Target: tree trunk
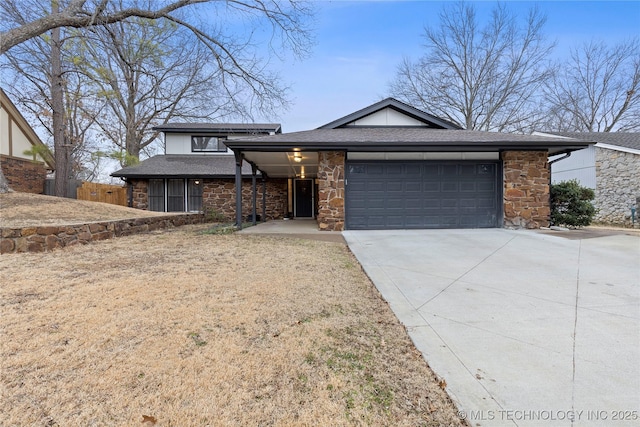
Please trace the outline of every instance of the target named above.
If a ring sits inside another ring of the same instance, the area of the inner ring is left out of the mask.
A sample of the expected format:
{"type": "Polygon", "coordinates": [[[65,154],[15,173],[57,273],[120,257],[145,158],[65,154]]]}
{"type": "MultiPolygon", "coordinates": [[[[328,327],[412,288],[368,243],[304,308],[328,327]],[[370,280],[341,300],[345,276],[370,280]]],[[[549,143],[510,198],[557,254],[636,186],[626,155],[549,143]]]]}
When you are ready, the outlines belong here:
{"type": "MultiPolygon", "coordinates": [[[[64,97],[61,58],[61,45],[60,28],[56,28],[52,30],[51,43],[51,90],[52,122],[54,146],[54,154],[56,166],[54,185],[54,195],[60,197],[67,197],[68,180],[69,174],[67,148],[65,143],[64,120],[64,97]]],[[[52,0],[52,13],[58,13],[59,9],[58,1],[52,0]]]]}

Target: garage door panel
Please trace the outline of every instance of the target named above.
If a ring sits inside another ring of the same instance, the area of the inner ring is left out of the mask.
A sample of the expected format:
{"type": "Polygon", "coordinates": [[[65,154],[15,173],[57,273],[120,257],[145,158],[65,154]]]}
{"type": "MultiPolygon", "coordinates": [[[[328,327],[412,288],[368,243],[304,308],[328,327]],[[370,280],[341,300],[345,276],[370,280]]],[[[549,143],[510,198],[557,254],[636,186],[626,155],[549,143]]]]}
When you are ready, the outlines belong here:
{"type": "Polygon", "coordinates": [[[399,192],[403,191],[403,182],[401,181],[388,181],[385,186],[386,191],[389,192],[399,192]]]}
{"type": "Polygon", "coordinates": [[[496,191],[496,184],[491,182],[477,182],[476,185],[476,191],[481,192],[488,192],[495,193],[496,191]]]}
{"type": "Polygon", "coordinates": [[[458,174],[460,177],[467,178],[475,179],[475,178],[477,174],[477,169],[476,165],[472,164],[468,165],[460,165],[458,170],[458,174]]]}
{"type": "Polygon", "coordinates": [[[475,182],[460,182],[459,185],[460,192],[475,193],[477,190],[477,186],[475,182]]]}
{"type": "Polygon", "coordinates": [[[404,167],[404,172],[405,174],[410,176],[412,175],[418,177],[422,175],[422,169],[421,165],[417,164],[405,164],[404,167]]]}
{"type": "Polygon", "coordinates": [[[356,161],[349,162],[347,167],[346,212],[347,229],[455,228],[496,227],[499,210],[498,193],[498,163],[464,162],[412,162],[356,161]]]}
{"type": "Polygon", "coordinates": [[[441,185],[441,192],[446,193],[446,192],[450,192],[457,193],[459,190],[459,183],[457,182],[442,182],[441,185]]]}
{"type": "Polygon", "coordinates": [[[404,190],[408,193],[409,193],[413,192],[418,193],[422,191],[422,183],[413,181],[407,181],[404,186],[404,190]]]}
{"type": "Polygon", "coordinates": [[[410,209],[421,209],[423,206],[423,199],[419,198],[406,198],[404,201],[404,206],[408,213],[410,209]]]}

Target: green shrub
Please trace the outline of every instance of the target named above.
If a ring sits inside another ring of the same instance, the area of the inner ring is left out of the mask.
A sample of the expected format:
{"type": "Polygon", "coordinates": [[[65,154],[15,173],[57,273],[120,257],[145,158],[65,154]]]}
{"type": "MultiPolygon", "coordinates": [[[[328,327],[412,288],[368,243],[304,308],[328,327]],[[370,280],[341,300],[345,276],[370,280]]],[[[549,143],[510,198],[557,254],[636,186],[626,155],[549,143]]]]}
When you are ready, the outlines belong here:
{"type": "Polygon", "coordinates": [[[226,217],[220,212],[215,209],[208,207],[206,208],[205,208],[203,212],[205,216],[207,222],[221,223],[227,221],[226,217]]]}
{"type": "Polygon", "coordinates": [[[562,225],[572,227],[580,227],[587,226],[591,223],[596,212],[595,208],[591,202],[595,197],[594,190],[580,186],[576,180],[559,182],[551,186],[550,194],[551,200],[551,223],[554,225],[562,225]]]}

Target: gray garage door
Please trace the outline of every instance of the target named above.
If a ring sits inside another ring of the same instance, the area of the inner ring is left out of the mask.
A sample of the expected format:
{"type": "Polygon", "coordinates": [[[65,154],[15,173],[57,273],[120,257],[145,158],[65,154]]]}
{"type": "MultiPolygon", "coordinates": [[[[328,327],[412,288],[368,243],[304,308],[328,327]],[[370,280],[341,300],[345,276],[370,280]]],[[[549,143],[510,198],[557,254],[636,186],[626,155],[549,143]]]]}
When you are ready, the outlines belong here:
{"type": "Polygon", "coordinates": [[[346,208],[346,225],[348,229],[410,229],[433,228],[486,228],[497,227],[500,214],[499,201],[499,163],[490,161],[480,162],[429,162],[349,161],[347,165],[346,208]]]}

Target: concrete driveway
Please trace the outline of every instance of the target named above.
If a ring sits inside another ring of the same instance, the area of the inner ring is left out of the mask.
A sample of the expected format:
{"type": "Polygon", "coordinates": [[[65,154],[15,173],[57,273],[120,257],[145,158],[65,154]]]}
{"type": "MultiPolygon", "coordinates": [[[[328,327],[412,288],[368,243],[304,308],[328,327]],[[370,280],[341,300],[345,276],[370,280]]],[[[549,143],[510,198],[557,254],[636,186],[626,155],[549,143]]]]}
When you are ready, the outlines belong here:
{"type": "Polygon", "coordinates": [[[640,236],[620,234],[575,240],[575,232],[548,234],[540,232],[491,229],[480,230],[344,231],[343,236],[369,276],[386,299],[433,370],[446,381],[447,390],[460,409],[460,416],[466,418],[472,426],[640,426],[640,236]]]}

